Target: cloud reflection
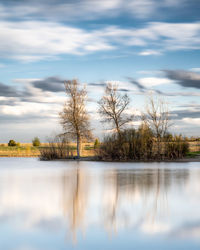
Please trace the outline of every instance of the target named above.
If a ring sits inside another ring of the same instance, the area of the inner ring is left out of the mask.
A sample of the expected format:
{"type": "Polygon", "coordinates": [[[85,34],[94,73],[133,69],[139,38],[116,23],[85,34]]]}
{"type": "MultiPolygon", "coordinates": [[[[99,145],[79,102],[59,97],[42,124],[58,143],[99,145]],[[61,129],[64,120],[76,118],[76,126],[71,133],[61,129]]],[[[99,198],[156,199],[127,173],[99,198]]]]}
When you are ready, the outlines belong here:
{"type": "MultiPolygon", "coordinates": [[[[8,224],[15,220],[15,225],[14,230],[26,231],[27,232],[38,229],[44,232],[54,232],[57,234],[64,232],[67,240],[78,245],[80,235],[85,235],[88,237],[97,228],[112,238],[117,234],[128,231],[136,232],[142,235],[153,235],[157,236],[162,234],[168,237],[177,228],[181,228],[180,232],[173,235],[183,235],[183,231],[182,225],[195,218],[200,220],[200,213],[193,209],[194,214],[188,215],[189,204],[184,204],[187,197],[198,195],[194,193],[194,185],[199,187],[199,182],[194,177],[189,169],[185,168],[173,169],[175,168],[132,168],[130,164],[127,168],[108,166],[103,165],[95,168],[91,165],[95,163],[82,162],[77,164],[73,162],[71,167],[59,168],[40,168],[11,170],[7,169],[1,172],[0,179],[0,220],[8,224]],[[179,210],[183,203],[187,209],[179,210]]],[[[197,207],[199,206],[198,199],[193,199],[192,207],[195,201],[197,207]]]]}

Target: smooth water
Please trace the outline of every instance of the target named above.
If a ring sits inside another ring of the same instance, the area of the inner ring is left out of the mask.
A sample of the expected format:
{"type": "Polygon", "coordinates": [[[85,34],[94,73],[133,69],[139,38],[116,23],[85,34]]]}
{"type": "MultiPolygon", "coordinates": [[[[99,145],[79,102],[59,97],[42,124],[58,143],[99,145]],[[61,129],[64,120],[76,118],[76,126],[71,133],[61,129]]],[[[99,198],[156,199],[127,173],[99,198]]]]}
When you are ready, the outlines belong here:
{"type": "Polygon", "coordinates": [[[147,249],[160,250],[165,249],[176,250],[183,249],[187,250],[200,249],[200,163],[113,163],[91,162],[64,162],[60,161],[44,162],[29,158],[0,158],[0,249],[5,250],[9,249],[26,250],[76,249],[91,250],[106,250],[147,249]]]}

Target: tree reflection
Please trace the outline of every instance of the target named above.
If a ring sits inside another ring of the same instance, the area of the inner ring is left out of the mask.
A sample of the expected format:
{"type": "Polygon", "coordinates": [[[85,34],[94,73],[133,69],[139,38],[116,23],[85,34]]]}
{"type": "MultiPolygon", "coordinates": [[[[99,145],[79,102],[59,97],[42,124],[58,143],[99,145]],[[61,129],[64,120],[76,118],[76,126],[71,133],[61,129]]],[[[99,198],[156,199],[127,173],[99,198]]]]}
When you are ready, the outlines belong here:
{"type": "Polygon", "coordinates": [[[113,233],[129,229],[148,234],[159,232],[164,229],[159,226],[166,226],[166,221],[170,223],[171,231],[178,227],[186,221],[190,221],[192,215],[194,222],[199,215],[199,169],[181,168],[169,168],[170,164],[167,164],[168,168],[156,167],[143,168],[143,166],[135,168],[131,167],[113,167],[113,165],[105,167],[105,163],[93,167],[88,163],[79,162],[79,163],[74,162],[61,168],[34,168],[23,170],[11,170],[1,171],[0,180],[0,200],[1,206],[0,215],[0,219],[9,224],[10,222],[15,220],[18,223],[14,230],[27,230],[34,231],[33,228],[38,228],[44,232],[51,230],[57,232],[61,229],[65,230],[67,237],[75,243],[78,237],[77,234],[81,232],[85,233],[87,228],[88,234],[94,229],[102,230],[108,232],[111,237],[113,233]],[[194,213],[188,215],[187,211],[194,211],[194,213]],[[188,208],[182,211],[182,207],[188,208]],[[184,201],[188,199],[188,204],[184,201]]]}
{"type": "Polygon", "coordinates": [[[63,175],[62,183],[63,210],[64,216],[67,217],[69,225],[68,224],[70,233],[71,232],[73,239],[74,242],[76,242],[76,234],[78,229],[80,229],[84,232],[84,223],[85,215],[87,207],[88,197],[89,179],[84,169],[77,166],[77,167],[71,170],[70,173],[67,170],[67,175],[63,175]]]}
{"type": "Polygon", "coordinates": [[[73,238],[73,241],[76,242],[76,235],[79,229],[80,230],[84,231],[87,225],[91,224],[90,212],[96,212],[90,210],[91,206],[90,202],[95,198],[97,206],[93,208],[98,210],[96,221],[97,224],[103,225],[110,235],[120,229],[130,227],[139,229],[144,225],[148,224],[148,226],[153,228],[154,224],[160,217],[167,216],[169,212],[168,197],[168,191],[170,188],[179,187],[183,185],[187,182],[189,175],[188,169],[181,169],[177,170],[173,169],[153,169],[149,168],[145,169],[103,169],[103,175],[92,178],[85,168],[81,168],[77,167],[70,170],[62,177],[62,185],[63,209],[64,215],[67,220],[69,229],[73,238]],[[99,193],[95,194],[94,189],[102,190],[99,193]],[[96,181],[100,179],[100,183],[96,181]]]}
{"type": "Polygon", "coordinates": [[[176,170],[164,169],[152,169],[130,170],[123,170],[115,169],[105,174],[104,181],[104,199],[106,200],[104,210],[102,211],[105,228],[111,231],[116,231],[117,227],[123,226],[126,227],[134,221],[134,227],[141,227],[142,224],[147,223],[154,224],[157,216],[167,216],[168,212],[168,200],[167,195],[168,191],[172,185],[180,186],[188,180],[189,173],[187,169],[176,170]],[[108,190],[112,190],[108,198],[108,190]]]}

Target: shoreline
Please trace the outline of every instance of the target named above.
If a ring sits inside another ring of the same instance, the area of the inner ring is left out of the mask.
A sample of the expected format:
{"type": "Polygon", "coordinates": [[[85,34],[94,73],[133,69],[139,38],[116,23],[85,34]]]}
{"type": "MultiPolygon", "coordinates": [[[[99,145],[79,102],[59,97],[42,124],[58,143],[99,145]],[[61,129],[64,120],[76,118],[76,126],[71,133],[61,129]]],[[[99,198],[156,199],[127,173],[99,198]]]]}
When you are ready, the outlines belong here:
{"type": "Polygon", "coordinates": [[[100,160],[95,157],[82,157],[79,159],[60,159],[44,160],[40,160],[41,159],[37,156],[0,156],[0,158],[37,158],[38,160],[43,161],[73,161],[86,161],[103,162],[108,162],[131,163],[138,163],[142,162],[147,163],[154,163],[171,162],[178,162],[182,163],[191,162],[200,162],[200,155],[199,155],[195,157],[187,157],[179,159],[167,160],[153,161],[155,160],[129,160],[125,161],[125,160],[120,161],[110,160],[100,160]]]}
{"type": "Polygon", "coordinates": [[[83,157],[79,159],[63,159],[45,160],[40,160],[43,161],[89,161],[102,162],[106,162],[111,163],[109,162],[129,163],[149,163],[154,163],[171,162],[178,162],[182,163],[187,162],[200,162],[200,156],[196,156],[198,157],[186,158],[179,159],[167,160],[163,160],[159,161],[149,160],[143,161],[145,160],[131,160],[123,161],[105,160],[100,160],[93,157],[83,157]]]}

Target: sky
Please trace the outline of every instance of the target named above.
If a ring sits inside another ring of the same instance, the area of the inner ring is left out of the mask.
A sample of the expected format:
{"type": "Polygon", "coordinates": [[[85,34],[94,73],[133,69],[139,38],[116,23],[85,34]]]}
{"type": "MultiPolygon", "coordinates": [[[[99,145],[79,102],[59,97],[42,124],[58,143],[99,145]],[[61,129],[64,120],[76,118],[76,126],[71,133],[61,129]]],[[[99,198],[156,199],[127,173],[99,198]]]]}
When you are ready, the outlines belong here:
{"type": "Polygon", "coordinates": [[[66,99],[63,82],[75,78],[79,80],[81,86],[86,85],[88,93],[88,101],[87,108],[91,117],[91,123],[95,136],[102,136],[108,127],[100,123],[101,118],[97,111],[98,107],[96,103],[103,94],[106,82],[113,82],[117,83],[122,94],[127,93],[131,99],[130,112],[135,114],[134,127],[139,124],[138,115],[145,110],[145,104],[149,93],[154,93],[164,99],[168,104],[173,125],[170,132],[191,136],[200,136],[200,16],[200,0],[194,0],[68,0],[37,0],[33,1],[25,0],[0,0],[0,142],[6,142],[11,139],[22,142],[30,142],[37,135],[43,142],[52,134],[62,130],[59,124],[59,114],[66,99]]]}

